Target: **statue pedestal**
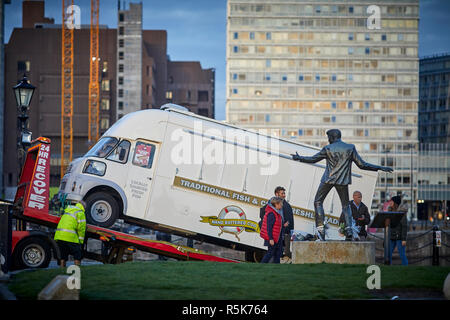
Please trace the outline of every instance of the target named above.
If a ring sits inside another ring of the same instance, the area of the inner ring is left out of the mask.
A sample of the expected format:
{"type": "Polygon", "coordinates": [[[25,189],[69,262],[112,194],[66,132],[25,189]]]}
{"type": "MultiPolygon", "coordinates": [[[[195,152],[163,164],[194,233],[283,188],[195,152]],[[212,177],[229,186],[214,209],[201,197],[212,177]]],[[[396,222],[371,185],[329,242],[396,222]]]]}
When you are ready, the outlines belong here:
{"type": "Polygon", "coordinates": [[[366,264],[370,265],[375,264],[375,242],[367,242],[331,241],[292,241],[292,264],[320,263],[351,264],[366,264]]]}

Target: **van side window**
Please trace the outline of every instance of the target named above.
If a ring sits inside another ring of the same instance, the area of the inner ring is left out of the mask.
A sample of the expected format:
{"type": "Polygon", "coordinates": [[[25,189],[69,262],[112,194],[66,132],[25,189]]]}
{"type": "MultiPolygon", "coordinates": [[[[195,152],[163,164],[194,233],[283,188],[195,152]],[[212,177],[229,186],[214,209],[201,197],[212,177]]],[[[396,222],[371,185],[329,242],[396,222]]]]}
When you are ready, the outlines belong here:
{"type": "Polygon", "coordinates": [[[125,140],[122,140],[119,144],[111,153],[107,158],[109,160],[115,161],[121,163],[126,163],[128,159],[129,150],[131,145],[129,141],[125,140]]]}
{"type": "Polygon", "coordinates": [[[134,165],[146,168],[151,168],[155,151],[155,145],[147,143],[141,142],[137,142],[136,145],[132,161],[133,165],[134,165]]]}

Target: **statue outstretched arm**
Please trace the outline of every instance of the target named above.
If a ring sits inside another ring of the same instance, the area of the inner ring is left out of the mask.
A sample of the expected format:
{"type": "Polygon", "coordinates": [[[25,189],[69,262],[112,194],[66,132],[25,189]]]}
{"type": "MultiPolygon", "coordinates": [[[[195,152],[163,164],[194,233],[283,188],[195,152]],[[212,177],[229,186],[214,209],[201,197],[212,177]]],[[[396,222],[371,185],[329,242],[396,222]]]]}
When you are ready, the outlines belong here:
{"type": "Polygon", "coordinates": [[[373,171],[377,171],[379,170],[387,172],[393,172],[393,169],[389,167],[381,166],[368,163],[363,160],[358,153],[354,147],[353,150],[353,160],[360,169],[373,171]]]}
{"type": "Polygon", "coordinates": [[[315,163],[324,159],[326,159],[326,152],[324,148],[321,151],[316,154],[312,156],[301,156],[296,152],[295,154],[291,154],[293,159],[293,160],[308,163],[315,163]]]}

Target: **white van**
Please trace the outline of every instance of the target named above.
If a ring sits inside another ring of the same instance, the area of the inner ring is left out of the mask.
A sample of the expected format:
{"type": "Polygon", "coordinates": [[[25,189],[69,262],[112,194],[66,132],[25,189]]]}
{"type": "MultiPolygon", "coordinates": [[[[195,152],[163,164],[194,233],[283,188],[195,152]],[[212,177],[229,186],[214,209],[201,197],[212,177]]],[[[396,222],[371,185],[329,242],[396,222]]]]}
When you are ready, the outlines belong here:
{"type": "MultiPolygon", "coordinates": [[[[313,200],[325,167],[325,163],[309,164],[291,160],[290,154],[311,155],[318,152],[318,148],[286,140],[264,136],[267,141],[276,142],[277,150],[270,150],[259,142],[260,134],[188,112],[185,108],[174,105],[164,105],[160,110],[154,109],[138,111],[127,115],[118,121],[107,131],[90,151],[70,164],[61,182],[59,193],[69,199],[84,199],[87,204],[86,215],[89,223],[105,227],[112,226],[118,218],[140,225],[241,250],[262,252],[264,240],[259,236],[259,210],[274,193],[276,186],[282,186],[286,189],[287,199],[294,210],[294,229],[314,234],[314,211],[313,200]],[[187,141],[196,141],[203,146],[208,143],[223,146],[225,151],[246,151],[248,155],[264,155],[278,166],[273,174],[264,175],[262,169],[268,169],[269,165],[248,162],[242,163],[208,163],[187,141]],[[242,135],[250,139],[241,142],[226,140],[230,132],[237,136],[242,135]],[[187,154],[198,161],[180,161],[180,157],[187,154]]],[[[353,178],[349,189],[350,195],[355,190],[361,190],[365,204],[370,208],[377,177],[377,172],[361,170],[353,165],[353,178]]],[[[327,197],[324,204],[329,226],[328,239],[342,239],[338,232],[338,220],[341,213],[341,203],[334,188],[327,197]]]]}

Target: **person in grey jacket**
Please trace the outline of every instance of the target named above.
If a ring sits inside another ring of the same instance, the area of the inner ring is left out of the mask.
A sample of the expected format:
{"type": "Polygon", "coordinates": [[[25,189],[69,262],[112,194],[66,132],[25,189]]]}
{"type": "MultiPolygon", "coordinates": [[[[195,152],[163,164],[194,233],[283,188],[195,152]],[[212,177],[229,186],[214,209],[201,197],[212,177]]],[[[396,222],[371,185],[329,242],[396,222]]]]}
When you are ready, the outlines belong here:
{"type": "Polygon", "coordinates": [[[315,163],[326,159],[326,168],[322,178],[314,200],[315,213],[315,217],[318,240],[325,241],[325,228],[324,224],[325,214],[323,207],[323,202],[330,190],[334,187],[337,191],[340,198],[345,219],[346,228],[345,229],[346,240],[353,240],[353,235],[351,225],[351,219],[352,213],[349,204],[348,185],[351,184],[351,175],[352,161],[361,169],[373,171],[383,170],[381,171],[392,172],[393,168],[371,164],[364,161],[357,152],[355,146],[341,141],[341,132],[337,129],[331,129],[326,132],[328,138],[329,144],[324,147],[316,154],[310,157],[304,156],[300,156],[297,152],[292,155],[293,160],[308,163],[315,163]]]}

